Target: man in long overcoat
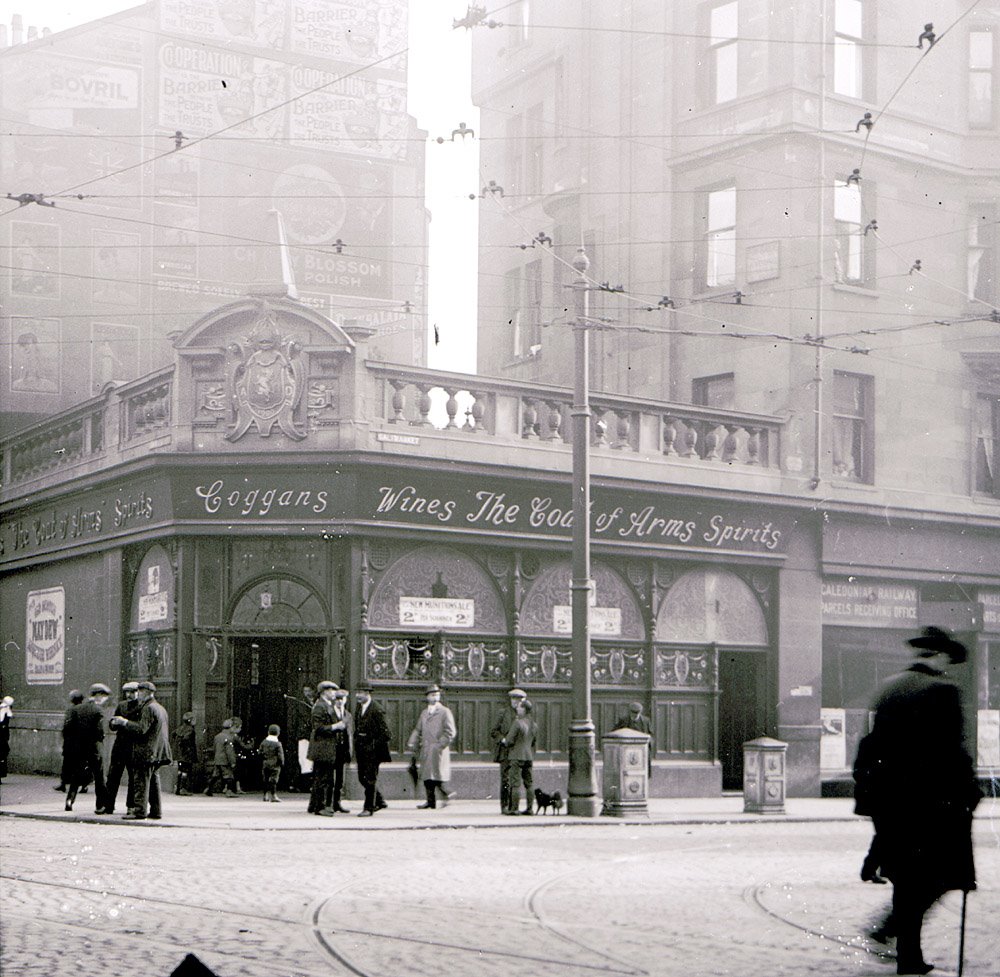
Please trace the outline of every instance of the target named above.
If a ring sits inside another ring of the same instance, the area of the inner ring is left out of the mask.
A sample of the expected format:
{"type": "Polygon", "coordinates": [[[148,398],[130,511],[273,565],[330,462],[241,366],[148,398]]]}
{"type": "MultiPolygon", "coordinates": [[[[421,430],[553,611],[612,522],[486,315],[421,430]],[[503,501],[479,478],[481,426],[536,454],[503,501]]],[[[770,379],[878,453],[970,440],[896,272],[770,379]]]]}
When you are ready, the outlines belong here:
{"type": "Polygon", "coordinates": [[[313,762],[312,788],[307,812],[322,816],[333,816],[336,811],[347,812],[340,804],[345,753],[349,760],[350,748],[348,719],[341,704],[339,713],[336,705],[338,686],[331,681],[322,681],[317,687],[318,697],[311,710],[311,735],[307,758],[313,762]],[[340,772],[340,783],[336,784],[338,768],[340,772]]]}
{"type": "Polygon", "coordinates": [[[436,684],[426,690],[425,696],[427,705],[418,718],[416,725],[408,739],[407,750],[416,755],[426,794],[426,802],[418,805],[419,809],[436,809],[436,792],[439,788],[448,797],[444,786],[450,778],[450,746],[458,733],[452,712],[440,702],[441,690],[436,684]]]}
{"type": "Polygon", "coordinates": [[[391,734],[383,712],[371,698],[372,686],[364,681],[355,690],[357,702],[353,716],[354,734],[354,749],[358,778],[364,789],[364,807],[358,816],[371,816],[388,805],[376,787],[380,764],[391,761],[390,743],[391,734]]]}
{"type": "MultiPolygon", "coordinates": [[[[111,753],[107,776],[105,799],[105,811],[109,814],[113,814],[123,773],[128,773],[128,784],[126,805],[128,810],[132,808],[136,776],[132,765],[132,746],[131,735],[127,728],[112,728],[115,738],[111,753]]],[[[138,682],[130,681],[122,685],[122,696],[115,708],[114,715],[133,721],[138,719],[140,708],[137,698],[138,682]]]]}
{"type": "Polygon", "coordinates": [[[873,730],[866,748],[868,795],[878,841],[882,871],[893,883],[892,924],[897,940],[897,974],[924,974],[933,968],[922,959],[921,932],[924,913],[945,891],[976,888],[971,835],[972,813],[980,797],[970,756],[965,747],[963,717],[959,689],[944,677],[946,667],[966,661],[967,649],[941,629],[930,627],[908,643],[917,650],[918,658],[905,672],[890,681],[876,698],[873,730]]]}
{"type": "Polygon", "coordinates": [[[134,721],[115,716],[110,723],[117,729],[127,729],[133,736],[132,751],[136,782],[131,809],[124,815],[124,819],[135,820],[151,819],[159,820],[162,816],[159,768],[172,762],[172,756],[169,744],[168,716],[163,706],[155,699],[156,687],[151,681],[138,682],[137,697],[140,707],[138,719],[134,721]]]}
{"type": "Polygon", "coordinates": [[[64,728],[64,741],[68,749],[70,778],[67,788],[65,810],[71,812],[79,789],[92,777],[95,785],[95,813],[104,814],[106,789],[101,752],[101,747],[104,737],[104,718],[103,707],[110,695],[110,688],[100,683],[96,683],[90,687],[88,699],[72,707],[64,728]]]}
{"type": "MultiPolygon", "coordinates": [[[[505,741],[507,734],[517,717],[516,710],[518,704],[527,698],[527,694],[519,688],[512,688],[508,694],[509,705],[500,711],[490,731],[490,737],[494,744],[494,761],[499,764],[501,781],[500,792],[500,809],[502,814],[509,814],[512,809],[509,790],[510,774],[509,748],[505,741]]],[[[516,811],[516,805],[512,810],[516,811]]]]}

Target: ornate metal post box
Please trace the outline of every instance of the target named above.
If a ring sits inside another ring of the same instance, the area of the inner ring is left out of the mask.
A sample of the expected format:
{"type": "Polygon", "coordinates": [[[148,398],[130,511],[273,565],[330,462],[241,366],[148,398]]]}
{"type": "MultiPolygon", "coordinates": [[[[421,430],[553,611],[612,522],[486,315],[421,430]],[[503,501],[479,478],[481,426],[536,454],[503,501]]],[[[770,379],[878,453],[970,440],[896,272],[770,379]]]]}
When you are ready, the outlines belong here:
{"type": "Polygon", "coordinates": [[[649,735],[632,729],[618,729],[603,737],[603,815],[616,817],[637,816],[648,816],[648,765],[649,735]]]}
{"type": "Polygon", "coordinates": [[[744,744],[744,813],[785,813],[786,758],[787,743],[768,737],[761,737],[744,744]]]}

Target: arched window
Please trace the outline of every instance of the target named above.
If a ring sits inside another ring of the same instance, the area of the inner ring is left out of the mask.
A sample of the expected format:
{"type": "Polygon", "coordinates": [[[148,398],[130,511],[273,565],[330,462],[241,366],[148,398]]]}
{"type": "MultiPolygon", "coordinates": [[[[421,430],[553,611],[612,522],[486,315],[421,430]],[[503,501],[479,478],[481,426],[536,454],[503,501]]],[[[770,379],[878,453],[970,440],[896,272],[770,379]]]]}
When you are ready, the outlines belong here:
{"type": "Polygon", "coordinates": [[[727,571],[699,570],[686,573],[674,582],[661,604],[657,614],[655,636],[657,641],[671,643],[737,645],[762,648],[768,644],[768,629],[760,602],[750,586],[737,575],[727,571]]]}
{"type": "Polygon", "coordinates": [[[314,591],[298,581],[284,577],[272,577],[257,582],[242,594],[233,611],[231,623],[235,630],[251,630],[258,633],[289,630],[315,632],[325,630],[328,626],[327,615],[319,598],[314,591]]]}

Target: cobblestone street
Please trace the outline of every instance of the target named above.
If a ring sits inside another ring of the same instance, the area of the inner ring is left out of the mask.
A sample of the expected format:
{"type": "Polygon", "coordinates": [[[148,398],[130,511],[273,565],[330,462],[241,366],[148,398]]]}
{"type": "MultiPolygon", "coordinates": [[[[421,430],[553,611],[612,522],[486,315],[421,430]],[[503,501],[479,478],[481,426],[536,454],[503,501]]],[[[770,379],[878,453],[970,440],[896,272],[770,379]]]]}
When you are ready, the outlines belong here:
{"type": "MultiPolygon", "coordinates": [[[[437,973],[486,977],[519,973],[554,975],[736,975],[750,977],[894,974],[894,962],[862,934],[888,899],[888,887],[861,884],[856,874],[871,834],[867,822],[643,825],[608,822],[489,829],[345,831],[162,827],[3,819],[2,973],[54,977],[116,966],[155,977],[168,974],[190,950],[222,977],[289,977],[342,974],[404,977],[437,973]]],[[[995,819],[979,817],[975,823],[980,890],[970,896],[965,971],[969,977],[994,973],[1000,946],[994,923],[1000,914],[1000,840],[995,819]]],[[[925,930],[925,953],[943,974],[956,972],[960,897],[952,892],[933,913],[925,930]]]]}

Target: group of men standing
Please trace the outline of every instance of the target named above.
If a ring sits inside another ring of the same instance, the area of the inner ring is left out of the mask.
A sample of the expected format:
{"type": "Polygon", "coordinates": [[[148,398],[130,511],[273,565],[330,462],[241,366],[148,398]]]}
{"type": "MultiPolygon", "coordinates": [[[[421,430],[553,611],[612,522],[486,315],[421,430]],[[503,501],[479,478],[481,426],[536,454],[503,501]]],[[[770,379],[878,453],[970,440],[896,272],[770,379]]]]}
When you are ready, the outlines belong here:
{"type": "Polygon", "coordinates": [[[330,681],[322,681],[317,687],[317,698],[311,709],[311,732],[307,758],[313,764],[312,781],[308,813],[331,818],[337,813],[350,813],[342,803],[345,766],[356,758],[358,778],[365,791],[364,805],[359,817],[370,817],[388,805],[376,787],[380,764],[392,760],[389,748],[391,734],[382,710],[372,701],[370,684],[361,683],[355,691],[356,701],[353,716],[348,707],[349,693],[330,681]]]}
{"type": "Polygon", "coordinates": [[[114,813],[123,773],[128,772],[127,810],[123,818],[129,820],[160,819],[162,813],[158,769],[172,762],[166,710],[155,698],[156,689],[151,681],[125,683],[109,725],[115,736],[106,776],[102,756],[104,733],[104,708],[111,695],[110,688],[98,682],[91,686],[87,698],[69,708],[64,721],[63,732],[66,791],[65,811],[72,811],[80,789],[92,778],[95,792],[95,813],[101,816],[114,813]]]}

